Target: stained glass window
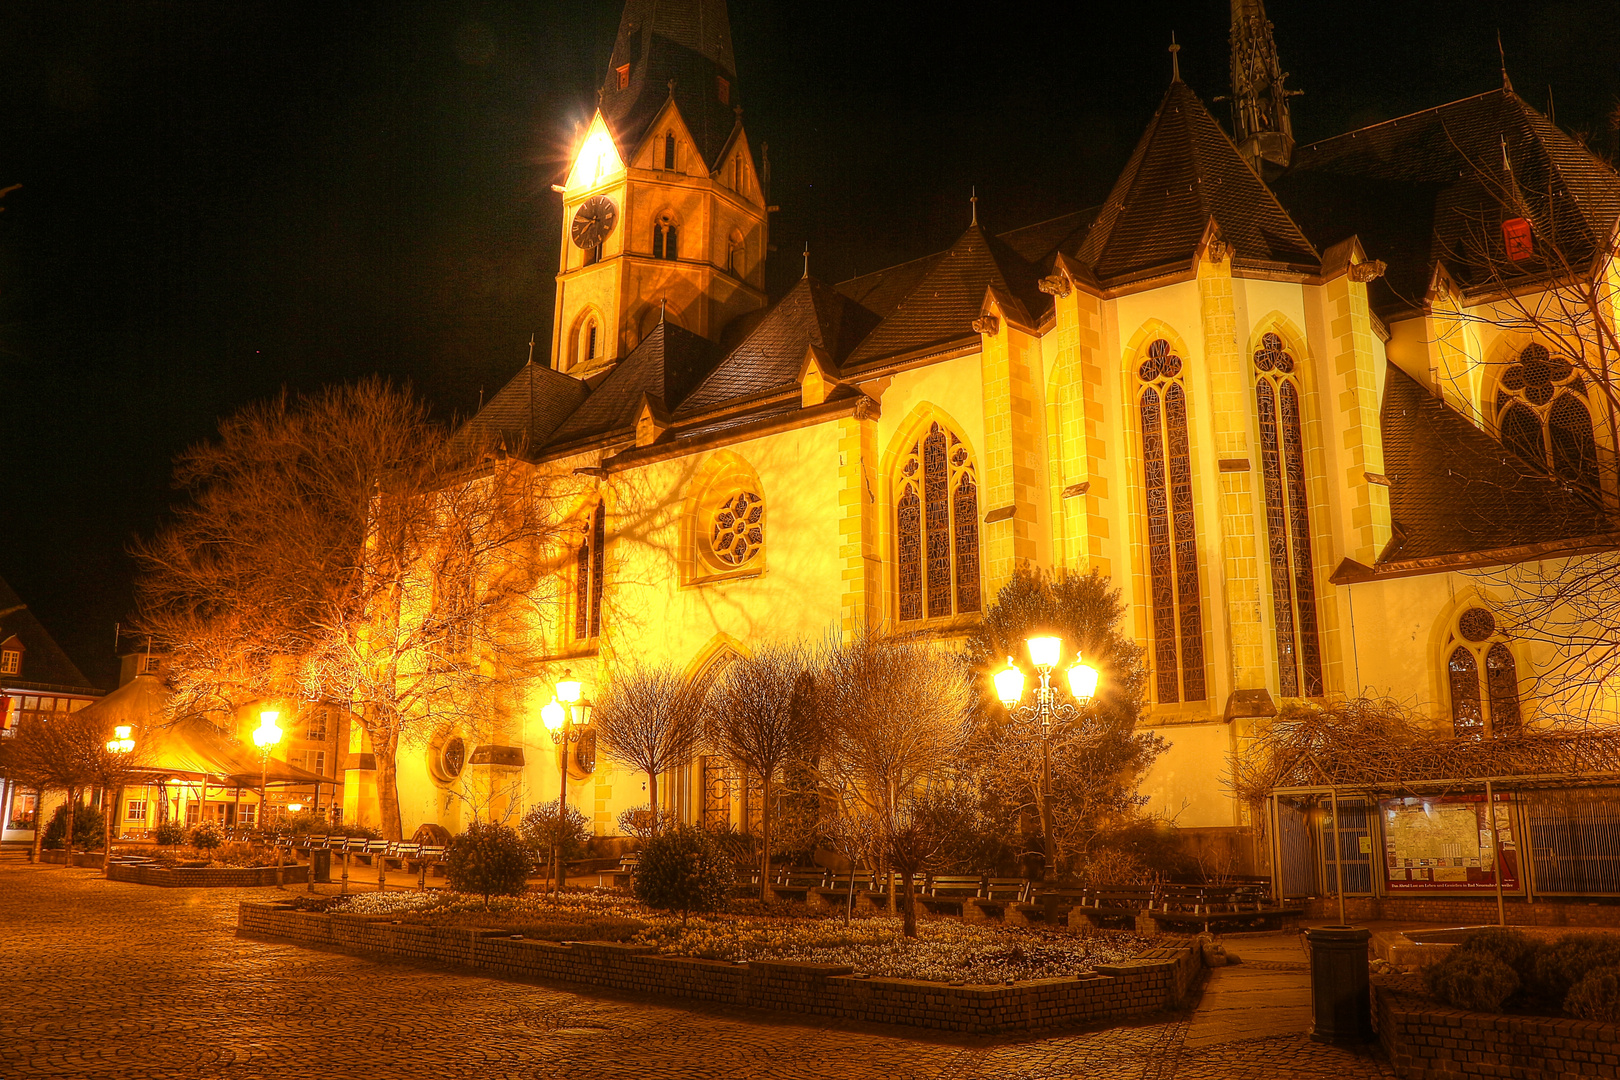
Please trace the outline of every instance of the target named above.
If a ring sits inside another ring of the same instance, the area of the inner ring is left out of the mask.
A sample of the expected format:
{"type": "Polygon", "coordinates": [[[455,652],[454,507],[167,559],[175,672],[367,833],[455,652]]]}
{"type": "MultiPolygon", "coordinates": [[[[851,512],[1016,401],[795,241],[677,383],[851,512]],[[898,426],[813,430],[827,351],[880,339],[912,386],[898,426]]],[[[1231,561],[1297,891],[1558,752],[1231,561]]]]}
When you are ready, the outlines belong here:
{"type": "Polygon", "coordinates": [[[598,500],[576,554],[575,607],[575,638],[581,640],[599,635],[601,631],[602,607],[602,592],[604,580],[605,504],[598,500]]]}
{"type": "Polygon", "coordinates": [[[912,447],[903,461],[896,479],[896,539],[898,620],[903,622],[979,611],[981,598],[976,470],[967,449],[956,435],[935,421],[912,447]]]}
{"type": "Polygon", "coordinates": [[[1517,665],[1505,634],[1489,610],[1476,606],[1466,609],[1458,618],[1449,642],[1448,678],[1455,735],[1473,738],[1510,734],[1519,730],[1522,721],[1517,665]]]}
{"type": "Polygon", "coordinates": [[[752,560],[763,547],[763,502],[755,492],[740,492],[726,499],[715,513],[711,533],[711,546],[717,558],[731,566],[743,566],[752,560]]]}
{"type": "Polygon", "coordinates": [[[1142,426],[1143,470],[1148,537],[1148,564],[1157,696],[1160,703],[1206,700],[1201,603],[1188,424],[1181,360],[1162,338],[1153,342],[1138,369],[1140,382],[1138,409],[1142,426]]]}
{"type": "Polygon", "coordinates": [[[1500,440],[1528,463],[1549,471],[1566,481],[1595,491],[1599,488],[1597,449],[1584,381],[1569,358],[1552,354],[1543,346],[1534,342],[1525,347],[1503,373],[1494,404],[1500,440]]]}
{"type": "Polygon", "coordinates": [[[1302,425],[1301,394],[1296,375],[1296,362],[1278,334],[1266,333],[1254,355],[1260,451],[1279,686],[1281,696],[1321,696],[1323,680],[1312,555],[1302,425]]]}

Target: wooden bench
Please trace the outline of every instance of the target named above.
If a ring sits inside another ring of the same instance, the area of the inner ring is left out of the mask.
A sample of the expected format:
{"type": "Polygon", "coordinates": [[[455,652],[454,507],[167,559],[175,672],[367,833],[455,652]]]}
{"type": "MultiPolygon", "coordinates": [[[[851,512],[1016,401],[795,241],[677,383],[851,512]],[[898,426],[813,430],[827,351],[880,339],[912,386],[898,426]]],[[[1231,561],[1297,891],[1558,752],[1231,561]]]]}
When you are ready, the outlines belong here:
{"type": "Polygon", "coordinates": [[[979,875],[932,875],[926,881],[917,898],[920,905],[934,914],[962,915],[966,900],[980,897],[985,880],[979,875]]]}
{"type": "Polygon", "coordinates": [[[799,901],[807,904],[810,891],[825,887],[827,882],[827,873],[823,868],[782,871],[777,873],[776,878],[768,887],[771,896],[779,902],[799,901]]]}
{"type": "Polygon", "coordinates": [[[614,888],[626,889],[630,888],[635,870],[639,867],[640,851],[628,852],[621,856],[617,868],[612,870],[608,874],[612,879],[614,888]]]}
{"type": "Polygon", "coordinates": [[[1033,883],[1023,878],[1009,878],[989,877],[984,880],[984,886],[979,897],[963,901],[962,914],[965,921],[981,922],[995,920],[1005,921],[1007,912],[1018,905],[1027,902],[1031,894],[1033,883]]]}
{"type": "Polygon", "coordinates": [[[851,907],[858,910],[862,896],[871,893],[874,885],[874,875],[870,872],[836,875],[829,875],[825,884],[808,892],[806,898],[807,905],[814,910],[844,910],[851,907]]]}

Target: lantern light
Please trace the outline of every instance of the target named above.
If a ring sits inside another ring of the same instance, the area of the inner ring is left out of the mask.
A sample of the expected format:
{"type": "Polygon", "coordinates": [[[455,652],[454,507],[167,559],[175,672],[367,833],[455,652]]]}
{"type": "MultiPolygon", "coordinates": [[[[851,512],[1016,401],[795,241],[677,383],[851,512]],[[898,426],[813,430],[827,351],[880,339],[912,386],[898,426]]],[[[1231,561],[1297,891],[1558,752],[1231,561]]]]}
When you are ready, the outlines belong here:
{"type": "Polygon", "coordinates": [[[542,720],[549,731],[555,732],[561,729],[565,721],[565,713],[562,705],[555,698],[542,707],[541,713],[542,720]]]}
{"type": "Polygon", "coordinates": [[[1068,679],[1072,695],[1083,706],[1095,697],[1100,675],[1097,669],[1077,658],[1076,662],[1068,671],[1068,679]]]}
{"type": "Polygon", "coordinates": [[[580,682],[572,677],[570,673],[565,671],[564,676],[557,684],[556,690],[558,699],[565,704],[572,705],[578,703],[583,695],[580,682]]]}
{"type": "Polygon", "coordinates": [[[302,803],[292,803],[288,805],[288,810],[292,813],[296,814],[302,811],[303,807],[302,803]]]}
{"type": "Polygon", "coordinates": [[[1006,668],[996,672],[993,678],[998,698],[1009,707],[1015,705],[1023,697],[1024,673],[1013,663],[1009,655],[1006,668]]]}
{"type": "Polygon", "coordinates": [[[253,732],[255,745],[261,748],[267,748],[280,742],[283,732],[276,722],[279,716],[279,712],[275,710],[265,710],[260,713],[261,726],[253,732]]]}
{"type": "Polygon", "coordinates": [[[1037,669],[1049,670],[1057,665],[1061,657],[1062,639],[1056,636],[1030,637],[1027,641],[1028,650],[1032,662],[1037,669]]]}

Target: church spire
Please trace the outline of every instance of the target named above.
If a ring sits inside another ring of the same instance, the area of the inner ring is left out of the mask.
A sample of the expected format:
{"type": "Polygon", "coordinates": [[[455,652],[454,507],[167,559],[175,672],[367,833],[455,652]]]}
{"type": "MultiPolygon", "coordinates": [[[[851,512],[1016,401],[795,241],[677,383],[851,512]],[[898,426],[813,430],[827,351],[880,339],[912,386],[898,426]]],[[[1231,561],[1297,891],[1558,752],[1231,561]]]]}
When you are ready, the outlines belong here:
{"type": "Polygon", "coordinates": [[[600,105],[617,138],[628,143],[638,142],[645,128],[669,100],[674,100],[708,165],[713,168],[739,119],[740,92],[725,0],[626,0],[619,29],[600,94],[600,105]]]}
{"type": "Polygon", "coordinates": [[[1300,93],[1285,89],[1286,73],[1282,71],[1272,32],[1273,25],[1266,16],[1262,0],[1231,0],[1231,70],[1234,141],[1256,172],[1269,165],[1277,171],[1289,165],[1294,144],[1287,99],[1300,93]]]}

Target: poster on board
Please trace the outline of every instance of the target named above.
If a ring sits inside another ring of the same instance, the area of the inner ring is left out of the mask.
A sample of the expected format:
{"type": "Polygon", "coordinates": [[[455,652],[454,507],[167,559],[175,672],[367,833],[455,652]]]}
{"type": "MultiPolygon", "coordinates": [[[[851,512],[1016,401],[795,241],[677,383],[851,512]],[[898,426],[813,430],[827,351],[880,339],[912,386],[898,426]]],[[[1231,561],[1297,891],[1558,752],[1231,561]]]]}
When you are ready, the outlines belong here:
{"type": "MultiPolygon", "coordinates": [[[[1389,892],[1496,890],[1496,869],[1492,855],[1491,832],[1484,794],[1385,799],[1378,804],[1384,840],[1386,881],[1389,892]]],[[[1513,892],[1519,888],[1516,844],[1511,818],[1511,794],[1497,794],[1495,811],[1502,866],[1502,887],[1513,892]]]]}

